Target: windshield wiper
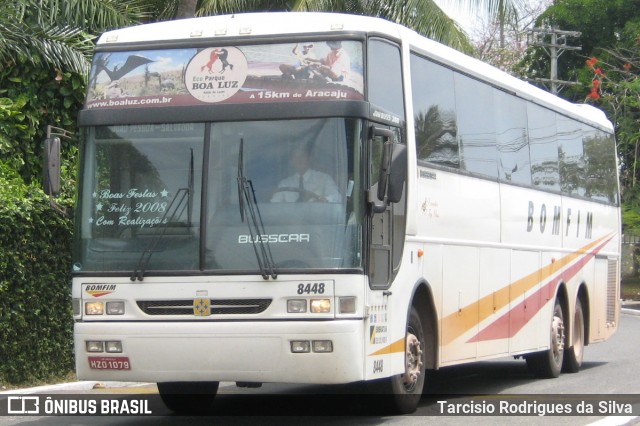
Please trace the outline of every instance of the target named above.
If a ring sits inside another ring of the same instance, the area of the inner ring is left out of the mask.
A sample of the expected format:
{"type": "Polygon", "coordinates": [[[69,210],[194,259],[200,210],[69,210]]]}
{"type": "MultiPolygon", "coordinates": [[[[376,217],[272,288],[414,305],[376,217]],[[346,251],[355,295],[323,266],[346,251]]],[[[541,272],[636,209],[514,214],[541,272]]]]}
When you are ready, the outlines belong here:
{"type": "Polygon", "coordinates": [[[168,224],[173,222],[174,218],[180,216],[188,206],[188,202],[184,203],[185,200],[189,200],[190,188],[180,188],[173,197],[160,221],[160,226],[156,229],[152,239],[148,246],[142,253],[130,278],[133,281],[143,281],[145,272],[157,245],[167,232],[168,224]]]}
{"type": "Polygon", "coordinates": [[[240,144],[238,162],[238,176],[237,174],[239,204],[241,221],[244,222],[246,217],[251,240],[256,257],[263,279],[268,280],[270,276],[273,279],[277,279],[277,276],[271,251],[268,243],[261,238],[261,235],[266,235],[263,222],[259,210],[254,188],[251,180],[244,175],[244,167],[243,150],[244,142],[241,137],[240,144]]]}

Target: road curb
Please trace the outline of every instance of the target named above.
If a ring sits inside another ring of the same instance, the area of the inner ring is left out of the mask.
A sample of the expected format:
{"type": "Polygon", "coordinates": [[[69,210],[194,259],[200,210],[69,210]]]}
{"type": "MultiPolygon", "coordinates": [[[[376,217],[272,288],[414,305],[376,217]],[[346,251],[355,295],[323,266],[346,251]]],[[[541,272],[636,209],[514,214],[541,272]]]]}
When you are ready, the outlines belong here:
{"type": "Polygon", "coordinates": [[[622,313],[631,315],[640,316],[640,301],[632,300],[625,300],[621,301],[621,311],[622,313]]]}
{"type": "Polygon", "coordinates": [[[640,316],[640,310],[635,309],[623,308],[621,310],[622,313],[631,315],[640,316]]]}

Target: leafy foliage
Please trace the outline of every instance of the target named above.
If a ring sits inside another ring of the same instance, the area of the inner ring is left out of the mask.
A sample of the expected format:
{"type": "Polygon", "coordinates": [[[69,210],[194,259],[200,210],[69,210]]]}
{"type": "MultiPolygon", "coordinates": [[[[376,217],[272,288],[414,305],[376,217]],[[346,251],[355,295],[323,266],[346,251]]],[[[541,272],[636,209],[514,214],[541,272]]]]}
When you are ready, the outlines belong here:
{"type": "MultiPolygon", "coordinates": [[[[71,251],[72,219],[51,207],[49,199],[40,188],[42,146],[46,125],[50,123],[73,130],[77,111],[82,102],[84,90],[83,80],[79,75],[70,73],[60,74],[62,80],[56,80],[56,73],[34,66],[31,60],[0,70],[0,191],[0,352],[5,360],[12,361],[0,363],[0,382],[14,383],[35,380],[42,380],[68,372],[73,366],[71,301],[69,295],[71,251]]],[[[77,150],[75,144],[67,141],[64,149],[63,196],[58,202],[70,207],[74,186],[77,150]]]]}
{"type": "Polygon", "coordinates": [[[25,184],[22,178],[5,161],[0,161],[0,252],[0,351],[7,362],[0,363],[0,382],[14,383],[37,379],[41,380],[68,372],[73,366],[72,342],[72,318],[69,292],[70,272],[71,220],[51,208],[49,200],[38,186],[25,184]]]}
{"type": "Polygon", "coordinates": [[[640,171],[637,166],[640,144],[640,130],[637,125],[640,114],[640,60],[636,59],[640,56],[640,46],[629,48],[600,49],[601,56],[589,58],[579,73],[582,90],[585,95],[585,102],[591,103],[604,110],[613,122],[616,130],[617,146],[620,165],[620,176],[623,193],[623,222],[627,231],[640,234],[640,187],[638,183],[640,176],[640,171]]]}
{"type": "MultiPolygon", "coordinates": [[[[637,13],[637,0],[556,0],[545,12],[540,15],[536,22],[536,27],[554,28],[566,31],[577,31],[581,33],[580,38],[570,38],[566,44],[573,46],[580,46],[581,50],[572,50],[564,51],[558,59],[558,77],[563,80],[570,81],[578,80],[583,69],[585,59],[595,54],[599,49],[612,47],[626,40],[635,40],[634,36],[628,39],[629,33],[626,28],[633,22],[640,20],[637,13]]],[[[545,47],[532,47],[527,50],[525,58],[519,65],[519,74],[533,78],[548,78],[550,73],[550,63],[545,47]]],[[[584,100],[584,86],[566,87],[561,95],[574,102],[580,102],[584,100]]]]}
{"type": "MultiPolygon", "coordinates": [[[[42,143],[46,136],[46,126],[50,124],[71,131],[75,131],[76,114],[84,99],[84,82],[80,75],[72,73],[57,73],[45,68],[35,67],[29,61],[0,70],[0,117],[0,156],[29,183],[36,183],[40,181],[42,166],[42,143]]],[[[67,142],[63,151],[65,156],[65,178],[71,185],[74,179],[77,150],[75,143],[67,142]]],[[[67,189],[72,192],[72,185],[67,189]]]]}
{"type": "MultiPolygon", "coordinates": [[[[603,110],[614,124],[620,168],[623,208],[623,221],[626,232],[640,233],[640,189],[637,184],[640,173],[637,166],[637,160],[640,153],[640,130],[637,125],[640,114],[640,17],[637,16],[637,0],[557,0],[537,19],[537,26],[550,26],[567,31],[579,31],[582,37],[572,40],[572,45],[581,45],[582,51],[564,51],[558,62],[559,78],[579,83],[566,89],[560,95],[574,102],[590,103],[603,110]]],[[[549,76],[548,54],[540,48],[529,48],[525,59],[519,64],[523,75],[533,78],[549,76]]]]}
{"type": "Polygon", "coordinates": [[[84,75],[88,72],[89,58],[93,50],[93,35],[107,30],[129,25],[149,17],[147,0],[131,0],[127,1],[115,0],[17,0],[0,2],[0,64],[29,61],[35,66],[49,67],[61,70],[68,70],[84,75]]]}

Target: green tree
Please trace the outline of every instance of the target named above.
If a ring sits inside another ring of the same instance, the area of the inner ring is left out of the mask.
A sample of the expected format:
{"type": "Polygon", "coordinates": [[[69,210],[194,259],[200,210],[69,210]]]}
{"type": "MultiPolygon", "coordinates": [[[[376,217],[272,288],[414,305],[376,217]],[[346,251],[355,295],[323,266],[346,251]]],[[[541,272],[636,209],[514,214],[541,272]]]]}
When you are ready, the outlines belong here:
{"type": "Polygon", "coordinates": [[[480,25],[476,24],[472,37],[475,47],[475,57],[511,74],[516,74],[516,66],[523,58],[527,49],[527,33],[534,25],[535,21],[542,12],[547,9],[552,0],[540,0],[534,4],[529,3],[513,5],[503,13],[499,13],[497,17],[480,19],[480,25]]]}
{"type": "Polygon", "coordinates": [[[50,66],[63,71],[71,71],[86,75],[90,56],[93,50],[93,36],[103,31],[137,23],[149,16],[148,9],[148,1],[132,0],[127,1],[113,0],[87,1],[83,0],[14,0],[0,3],[0,63],[4,65],[28,60],[37,66],[50,66]]]}
{"type": "MultiPolygon", "coordinates": [[[[162,16],[166,19],[175,16],[189,16],[188,10],[199,16],[227,13],[266,11],[330,11],[381,17],[407,26],[428,37],[462,51],[471,52],[472,48],[467,35],[453,19],[446,15],[435,0],[409,0],[405,1],[387,0],[364,1],[360,0],[246,0],[229,0],[225,1],[213,0],[168,0],[162,16]],[[179,10],[188,13],[180,15],[179,10]]],[[[486,13],[492,16],[505,16],[516,12],[524,4],[524,0],[450,0],[451,3],[473,11],[486,13]]]]}
{"type": "MultiPolygon", "coordinates": [[[[565,51],[558,60],[558,73],[560,79],[568,81],[576,81],[584,67],[584,62],[587,57],[591,56],[599,49],[612,47],[628,38],[628,26],[640,21],[637,0],[556,0],[549,8],[540,15],[536,22],[536,27],[545,27],[568,31],[578,31],[582,33],[579,39],[572,39],[570,45],[581,45],[581,51],[565,51]]],[[[533,78],[540,77],[548,78],[550,66],[548,55],[543,48],[537,47],[528,48],[525,58],[520,65],[520,74],[533,78]]],[[[561,95],[573,101],[582,101],[584,97],[584,87],[566,88],[561,95]]]]}
{"type": "MultiPolygon", "coordinates": [[[[590,103],[603,110],[614,124],[621,182],[623,209],[623,222],[628,230],[640,231],[640,168],[637,163],[640,152],[640,130],[637,125],[640,118],[640,44],[640,17],[637,0],[557,0],[536,21],[537,26],[553,27],[558,29],[581,32],[582,36],[574,41],[583,48],[579,52],[567,51],[561,56],[558,65],[560,79],[574,81],[578,84],[564,90],[560,95],[572,101],[590,103]]],[[[525,60],[521,62],[522,74],[532,77],[547,77],[549,72],[548,55],[539,48],[529,48],[525,60]]]]}
{"type": "MultiPolygon", "coordinates": [[[[638,164],[638,158],[640,154],[640,130],[637,125],[640,118],[640,58],[640,46],[634,42],[631,48],[617,46],[609,49],[601,49],[593,52],[599,54],[586,60],[579,75],[583,89],[583,94],[585,102],[591,103],[605,111],[614,124],[616,131],[618,154],[620,161],[621,182],[623,189],[623,200],[626,212],[640,214],[640,168],[638,164]]],[[[635,37],[640,36],[640,30],[635,37]]]]}
{"type": "MultiPolygon", "coordinates": [[[[409,26],[422,34],[460,50],[471,51],[471,46],[466,35],[456,22],[446,15],[434,0],[410,0],[403,2],[392,0],[363,1],[359,0],[229,0],[225,1],[213,0],[65,0],[18,0],[10,2],[3,2],[0,6],[0,64],[26,59],[37,65],[48,65],[61,70],[86,74],[89,56],[92,52],[94,36],[106,30],[118,28],[142,22],[226,13],[258,11],[292,10],[303,11],[330,11],[379,16],[409,26]]],[[[517,11],[523,0],[450,0],[454,3],[472,10],[482,10],[493,16],[504,17],[517,11]]]]}
{"type": "MultiPolygon", "coordinates": [[[[17,0],[0,2],[0,353],[5,361],[0,367],[0,383],[45,380],[53,376],[67,373],[73,366],[71,305],[69,295],[71,236],[71,217],[53,209],[40,184],[42,146],[46,125],[51,124],[74,131],[77,113],[84,98],[85,77],[93,47],[93,35],[105,30],[138,22],[141,17],[134,14],[134,2],[69,0],[17,0]]],[[[58,202],[71,208],[76,169],[75,164],[77,148],[74,142],[64,141],[63,198],[58,202]]]]}

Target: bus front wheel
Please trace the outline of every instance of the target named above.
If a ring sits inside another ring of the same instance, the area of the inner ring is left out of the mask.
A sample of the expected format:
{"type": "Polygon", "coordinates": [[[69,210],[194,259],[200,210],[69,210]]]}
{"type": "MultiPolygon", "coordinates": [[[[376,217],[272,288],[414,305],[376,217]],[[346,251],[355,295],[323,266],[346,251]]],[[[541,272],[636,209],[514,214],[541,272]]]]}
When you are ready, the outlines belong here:
{"type": "Polygon", "coordinates": [[[425,334],[421,319],[415,308],[416,307],[412,307],[408,318],[406,335],[405,340],[405,370],[404,374],[391,377],[387,379],[390,389],[392,410],[398,413],[404,414],[411,413],[415,411],[420,400],[425,383],[425,364],[426,360],[425,343],[425,334]]]}
{"type": "Polygon", "coordinates": [[[219,382],[165,382],[161,383],[157,383],[158,390],[162,400],[166,407],[175,412],[180,413],[201,413],[209,411],[212,407],[219,386],[219,382]]]}

